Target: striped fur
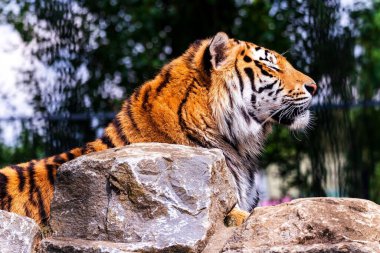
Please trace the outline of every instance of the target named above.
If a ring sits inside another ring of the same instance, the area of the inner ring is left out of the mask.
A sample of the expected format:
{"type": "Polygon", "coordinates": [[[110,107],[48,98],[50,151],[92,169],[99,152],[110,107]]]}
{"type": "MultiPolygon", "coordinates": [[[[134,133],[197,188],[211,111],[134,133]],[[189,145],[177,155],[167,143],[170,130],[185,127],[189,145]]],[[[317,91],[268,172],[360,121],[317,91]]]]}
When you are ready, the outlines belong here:
{"type": "Polygon", "coordinates": [[[221,149],[226,157],[227,163],[234,177],[238,190],[237,194],[240,208],[249,212],[256,206],[258,199],[255,187],[256,160],[262,149],[265,138],[268,134],[273,123],[282,123],[294,129],[306,128],[309,119],[308,107],[316,87],[312,79],[294,69],[284,57],[275,52],[247,42],[231,39],[225,33],[218,33],[214,38],[194,42],[183,55],[166,65],[154,79],[145,83],[128,98],[115,118],[106,128],[102,137],[79,148],[48,158],[6,167],[0,170],[0,208],[31,217],[43,224],[48,221],[57,170],[61,164],[85,154],[139,142],[160,142],[221,149]]]}

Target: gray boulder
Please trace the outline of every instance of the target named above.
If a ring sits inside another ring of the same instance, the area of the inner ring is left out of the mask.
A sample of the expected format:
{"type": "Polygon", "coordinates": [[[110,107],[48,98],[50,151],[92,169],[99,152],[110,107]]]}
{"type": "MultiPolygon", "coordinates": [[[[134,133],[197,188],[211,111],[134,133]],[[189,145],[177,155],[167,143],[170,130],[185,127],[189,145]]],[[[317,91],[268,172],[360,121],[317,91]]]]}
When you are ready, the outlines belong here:
{"type": "Polygon", "coordinates": [[[37,245],[41,238],[41,233],[39,228],[35,221],[27,217],[21,216],[17,214],[4,211],[0,209],[0,253],[28,253],[35,252],[37,245]]]}
{"type": "Polygon", "coordinates": [[[233,236],[229,238],[222,251],[223,252],[259,252],[272,253],[305,252],[311,253],[340,252],[346,252],[367,253],[380,252],[380,206],[370,201],[357,199],[339,198],[310,198],[295,200],[289,203],[283,204],[277,206],[256,208],[245,224],[236,230],[233,236]]]}
{"type": "Polygon", "coordinates": [[[51,214],[51,225],[54,237],[41,243],[42,252],[67,252],[52,250],[66,247],[71,238],[80,239],[75,241],[78,252],[97,252],[96,247],[107,240],[113,253],[123,243],[124,250],[141,251],[162,251],[167,250],[200,252],[215,232],[216,221],[220,222],[236,202],[234,183],[221,151],[167,144],[151,143],[149,144],[135,144],[122,148],[112,149],[84,156],[63,165],[58,172],[51,214]]]}

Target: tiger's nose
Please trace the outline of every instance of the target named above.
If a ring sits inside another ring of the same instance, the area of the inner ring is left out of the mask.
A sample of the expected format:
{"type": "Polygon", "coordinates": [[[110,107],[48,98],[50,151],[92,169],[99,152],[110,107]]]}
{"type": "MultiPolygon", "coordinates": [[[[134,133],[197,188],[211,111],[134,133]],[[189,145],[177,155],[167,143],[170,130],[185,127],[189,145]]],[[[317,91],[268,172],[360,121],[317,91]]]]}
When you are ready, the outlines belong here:
{"type": "Polygon", "coordinates": [[[305,88],[311,95],[315,95],[315,94],[317,90],[317,85],[314,83],[307,83],[309,84],[305,84],[305,88]]]}

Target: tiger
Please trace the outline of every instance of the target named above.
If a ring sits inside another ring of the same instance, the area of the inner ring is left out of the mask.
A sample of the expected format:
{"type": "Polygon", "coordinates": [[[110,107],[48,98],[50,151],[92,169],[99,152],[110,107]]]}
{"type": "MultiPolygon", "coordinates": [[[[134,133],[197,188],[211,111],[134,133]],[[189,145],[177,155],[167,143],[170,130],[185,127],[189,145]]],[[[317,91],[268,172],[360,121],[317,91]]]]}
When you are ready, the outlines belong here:
{"type": "Polygon", "coordinates": [[[265,140],[271,131],[273,125],[280,124],[294,130],[307,128],[311,120],[310,105],[318,87],[313,79],[297,70],[289,63],[283,55],[252,43],[232,38],[222,31],[210,38],[195,41],[182,55],[165,65],[152,80],[147,81],[133,92],[124,102],[121,109],[105,129],[101,137],[84,145],[50,157],[9,166],[0,169],[0,208],[5,210],[32,218],[40,225],[48,224],[50,215],[50,206],[53,196],[57,171],[62,164],[86,154],[140,142],[154,142],[176,144],[207,148],[218,148],[223,152],[227,166],[233,176],[236,189],[237,204],[228,215],[237,225],[241,224],[258,204],[259,196],[255,181],[258,170],[258,159],[263,150],[265,140]]]}

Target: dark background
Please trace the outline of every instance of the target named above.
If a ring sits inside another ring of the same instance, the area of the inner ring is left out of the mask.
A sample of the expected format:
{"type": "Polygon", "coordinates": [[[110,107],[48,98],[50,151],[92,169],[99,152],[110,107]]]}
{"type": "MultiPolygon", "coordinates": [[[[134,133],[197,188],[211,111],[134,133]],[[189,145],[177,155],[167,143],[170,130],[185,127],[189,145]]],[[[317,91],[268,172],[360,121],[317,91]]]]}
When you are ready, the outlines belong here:
{"type": "MultiPolygon", "coordinates": [[[[304,133],[292,133],[281,127],[276,128],[267,145],[261,161],[261,167],[265,169],[269,163],[279,165],[279,176],[288,178],[284,193],[292,186],[300,190],[300,196],[345,196],[365,198],[380,203],[380,123],[379,98],[380,74],[380,1],[358,1],[344,9],[341,1],[254,0],[250,1],[237,0],[151,1],[117,0],[29,1],[3,0],[0,4],[0,23],[12,25],[20,34],[24,43],[37,45],[32,52],[30,68],[20,69],[17,88],[29,94],[35,117],[27,118],[5,115],[0,118],[0,132],[4,124],[22,124],[22,132],[13,145],[0,144],[0,165],[19,162],[60,152],[94,139],[105,125],[119,109],[123,98],[129,95],[136,87],[154,76],[165,63],[183,53],[193,40],[209,37],[220,31],[224,31],[232,37],[253,42],[284,54],[291,63],[317,81],[320,90],[313,107],[315,117],[313,128],[304,133]],[[55,80],[51,82],[36,74],[37,69],[33,67],[36,60],[55,71],[55,80]],[[326,180],[329,174],[334,188],[327,185],[326,180]],[[4,6],[17,6],[18,12],[4,6]],[[47,82],[50,88],[44,89],[47,82]]],[[[0,90],[0,96],[4,101],[13,99],[0,90]]]]}

